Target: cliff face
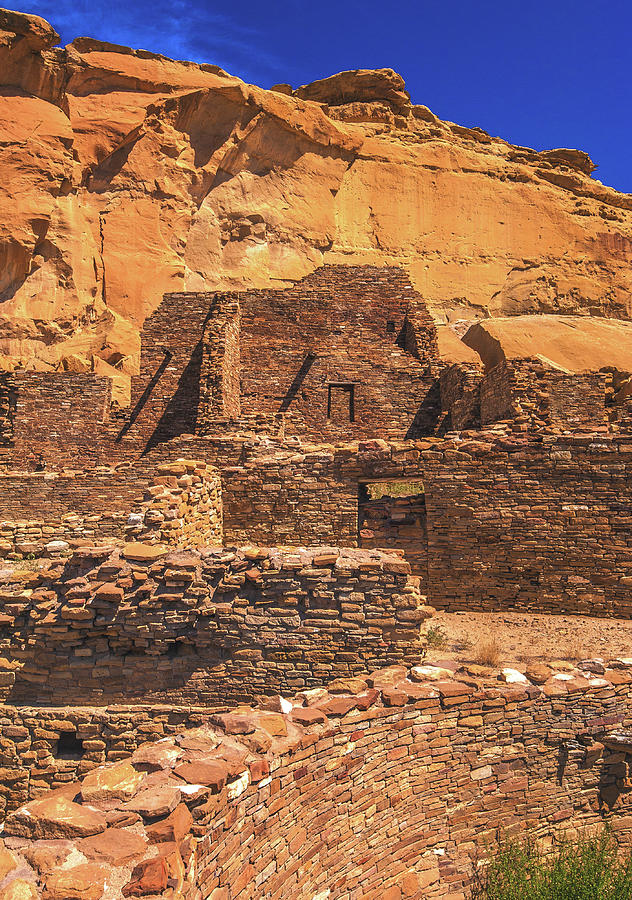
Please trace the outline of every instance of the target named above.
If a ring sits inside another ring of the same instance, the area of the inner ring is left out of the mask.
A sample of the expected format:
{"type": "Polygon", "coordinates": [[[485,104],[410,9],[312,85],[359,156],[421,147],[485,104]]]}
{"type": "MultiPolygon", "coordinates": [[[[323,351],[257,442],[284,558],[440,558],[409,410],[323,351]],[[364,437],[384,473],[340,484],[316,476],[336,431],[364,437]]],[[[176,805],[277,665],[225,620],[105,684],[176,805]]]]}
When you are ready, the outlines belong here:
{"type": "Polygon", "coordinates": [[[9,366],[19,358],[33,366],[133,370],[137,362],[139,328],[165,291],[284,286],[324,263],[396,264],[405,267],[439,322],[539,312],[632,318],[632,196],[618,193],[590,177],[594,167],[587,155],[575,150],[533,151],[436,118],[426,107],[412,105],[402,78],[391,70],[342,73],[295,90],[281,84],[270,92],[251,86],[213,66],[191,64],[82,38],[61,50],[53,28],[37,17],[0,11],[0,350],[9,366]]]}

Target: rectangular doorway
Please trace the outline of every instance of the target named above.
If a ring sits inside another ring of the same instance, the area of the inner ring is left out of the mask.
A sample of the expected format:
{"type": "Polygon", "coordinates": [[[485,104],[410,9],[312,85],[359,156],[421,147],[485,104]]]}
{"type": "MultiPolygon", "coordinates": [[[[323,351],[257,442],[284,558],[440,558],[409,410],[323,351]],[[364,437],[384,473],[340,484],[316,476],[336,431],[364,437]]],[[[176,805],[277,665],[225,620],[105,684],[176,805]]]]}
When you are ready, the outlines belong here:
{"type": "Polygon", "coordinates": [[[327,419],[335,423],[355,422],[355,384],[351,383],[329,383],[328,388],[327,411],[327,419]]]}
{"type": "Polygon", "coordinates": [[[428,549],[425,492],[423,482],[417,479],[358,483],[358,547],[387,549],[391,548],[403,550],[414,574],[420,576],[424,587],[427,579],[428,549]]]}

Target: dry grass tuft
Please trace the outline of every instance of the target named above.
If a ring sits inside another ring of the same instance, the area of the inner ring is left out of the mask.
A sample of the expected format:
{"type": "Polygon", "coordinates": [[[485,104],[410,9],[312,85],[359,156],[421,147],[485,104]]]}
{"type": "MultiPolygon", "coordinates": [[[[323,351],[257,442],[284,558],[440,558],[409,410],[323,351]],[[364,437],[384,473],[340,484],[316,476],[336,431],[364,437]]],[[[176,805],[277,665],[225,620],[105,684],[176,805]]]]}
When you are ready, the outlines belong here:
{"type": "Polygon", "coordinates": [[[558,657],[563,660],[574,662],[586,658],[586,647],[579,635],[573,635],[560,650],[558,657]]]}
{"type": "Polygon", "coordinates": [[[478,642],[475,653],[474,662],[481,665],[485,665],[494,667],[498,665],[501,657],[502,648],[495,636],[491,636],[493,637],[484,639],[478,642]]]}

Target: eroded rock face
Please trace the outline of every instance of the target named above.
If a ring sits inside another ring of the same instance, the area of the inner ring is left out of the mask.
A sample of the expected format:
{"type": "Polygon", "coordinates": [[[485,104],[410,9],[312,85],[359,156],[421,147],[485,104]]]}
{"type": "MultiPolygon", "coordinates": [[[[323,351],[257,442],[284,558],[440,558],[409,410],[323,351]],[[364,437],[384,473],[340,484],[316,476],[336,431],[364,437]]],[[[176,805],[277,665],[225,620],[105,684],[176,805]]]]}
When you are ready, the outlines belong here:
{"type": "MultiPolygon", "coordinates": [[[[539,153],[436,118],[425,106],[411,104],[402,77],[391,70],[344,72],[291,91],[287,85],[270,92],[247,84],[214,66],[175,62],[162,56],[82,38],[60,50],[54,29],[38,17],[0,12],[0,352],[9,368],[21,361],[34,368],[98,370],[102,362],[127,374],[137,367],[138,329],[166,291],[260,287],[289,284],[324,263],[402,264],[440,322],[526,313],[593,314],[629,319],[632,313],[632,198],[605,187],[591,177],[593,163],[582,151],[561,149],[539,153]]],[[[445,346],[468,357],[448,338],[445,346]]]]}

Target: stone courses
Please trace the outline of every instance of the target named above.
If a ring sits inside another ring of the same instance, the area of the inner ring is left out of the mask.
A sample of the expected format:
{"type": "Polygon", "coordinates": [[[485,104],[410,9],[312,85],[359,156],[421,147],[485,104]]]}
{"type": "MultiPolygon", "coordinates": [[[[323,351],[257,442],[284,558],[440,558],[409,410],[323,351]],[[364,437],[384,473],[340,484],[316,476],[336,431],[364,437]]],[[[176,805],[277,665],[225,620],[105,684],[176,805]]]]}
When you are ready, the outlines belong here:
{"type": "Polygon", "coordinates": [[[603,430],[607,422],[605,402],[608,383],[612,379],[605,373],[572,374],[559,372],[537,359],[501,361],[480,381],[480,421],[483,426],[502,419],[512,419],[517,426],[539,428],[557,427],[564,430],[586,427],[596,431],[603,430]]]}
{"type": "Polygon", "coordinates": [[[56,703],[61,696],[73,703],[127,702],[132,698],[162,702],[205,704],[251,701],[260,695],[317,686],[332,679],[367,671],[371,666],[418,660],[424,649],[423,621],[431,614],[419,591],[419,580],[410,575],[410,566],[397,554],[365,550],[312,549],[218,548],[169,552],[159,545],[131,543],[112,553],[110,548],[78,551],[69,561],[3,586],[0,649],[8,662],[3,697],[13,703],[56,703]]]}
{"type": "Polygon", "coordinates": [[[194,727],[208,720],[212,712],[206,707],[137,704],[133,706],[88,707],[0,706],[0,818],[24,803],[43,794],[48,790],[68,784],[97,766],[127,758],[142,744],[159,740],[186,727],[194,727]],[[80,758],[63,758],[57,749],[61,735],[72,735],[82,742],[80,758]]]}
{"type": "Polygon", "coordinates": [[[90,772],[85,778],[10,812],[3,834],[9,884],[22,880],[35,886],[34,895],[62,899],[57,879],[60,863],[67,879],[80,879],[91,866],[94,898],[167,895],[177,900],[261,897],[465,898],[476,857],[501,829],[518,830],[528,824],[539,836],[557,835],[614,820],[620,842],[629,846],[632,833],[628,780],[632,746],[609,737],[629,725],[630,663],[617,660],[601,665],[602,675],[593,675],[589,668],[538,673],[537,684],[525,676],[512,685],[512,670],[394,666],[299,694],[275,707],[241,708],[213,715],[209,723],[136,750],[129,759],[90,772]],[[51,847],[43,835],[58,837],[54,854],[43,852],[51,847]]]}
{"type": "Polygon", "coordinates": [[[408,442],[366,441],[356,445],[285,450],[250,456],[242,466],[224,469],[223,490],[226,539],[238,543],[270,533],[278,543],[356,542],[358,482],[385,479],[414,479],[424,484],[428,541],[427,595],[431,604],[445,608],[495,609],[510,608],[629,616],[632,611],[632,498],[629,487],[632,444],[628,434],[535,435],[489,430],[455,437],[408,442]]]}
{"type": "Polygon", "coordinates": [[[159,464],[153,473],[154,465],[114,468],[103,467],[85,472],[74,471],[0,474],[0,557],[18,559],[26,557],[68,555],[73,549],[105,541],[141,540],[148,542],[163,542],[172,547],[220,544],[222,540],[222,515],[221,480],[218,471],[203,461],[179,458],[159,464]],[[46,517],[36,519],[45,511],[46,517]]]}
{"type": "Polygon", "coordinates": [[[0,709],[0,805],[9,815],[0,865],[9,865],[0,897],[93,898],[131,896],[224,900],[250,896],[332,898],[464,897],[474,853],[501,828],[530,824],[542,834],[596,824],[611,816],[624,843],[630,843],[628,745],[612,749],[611,730],[629,724],[630,661],[526,674],[467,668],[414,666],[424,653],[425,591],[434,607],[632,615],[632,444],[625,398],[614,409],[613,373],[567,375],[539,359],[505,361],[486,374],[465,363],[445,369],[438,360],[435,328],[423,301],[398,269],[328,266],[285,291],[170,294],[144,324],[140,374],[133,379],[130,411],[111,406],[108,380],[92,375],[21,373],[0,376],[0,556],[52,556],[40,570],[0,572],[0,696],[9,704],[0,709]],[[375,501],[373,530],[358,505],[363,483],[384,480],[421,480],[424,500],[375,501]],[[81,759],[61,759],[64,734],[83,741],[81,759]],[[80,790],[72,780],[105,761],[116,764],[86,775],[80,790]],[[217,707],[259,702],[224,715],[217,707]],[[202,728],[173,738],[174,731],[200,723],[202,728]],[[17,810],[49,786],[56,791],[17,810]]]}
{"type": "Polygon", "coordinates": [[[0,375],[0,405],[10,404],[12,429],[6,425],[6,413],[0,430],[10,438],[1,441],[11,447],[11,459],[22,469],[34,468],[42,457],[57,468],[61,464],[86,466],[98,464],[102,456],[111,404],[111,380],[105,376],[91,374],[63,373],[18,372],[0,375]]]}
{"type": "Polygon", "coordinates": [[[402,438],[435,431],[439,415],[437,341],[435,327],[422,300],[401,270],[392,268],[324,266],[288,290],[246,292],[241,299],[242,410],[248,412],[285,412],[286,433],[300,433],[312,438],[329,440],[382,435],[402,438]],[[349,421],[349,398],[342,398],[337,410],[334,399],[342,384],[354,385],[354,419],[349,421]]]}

